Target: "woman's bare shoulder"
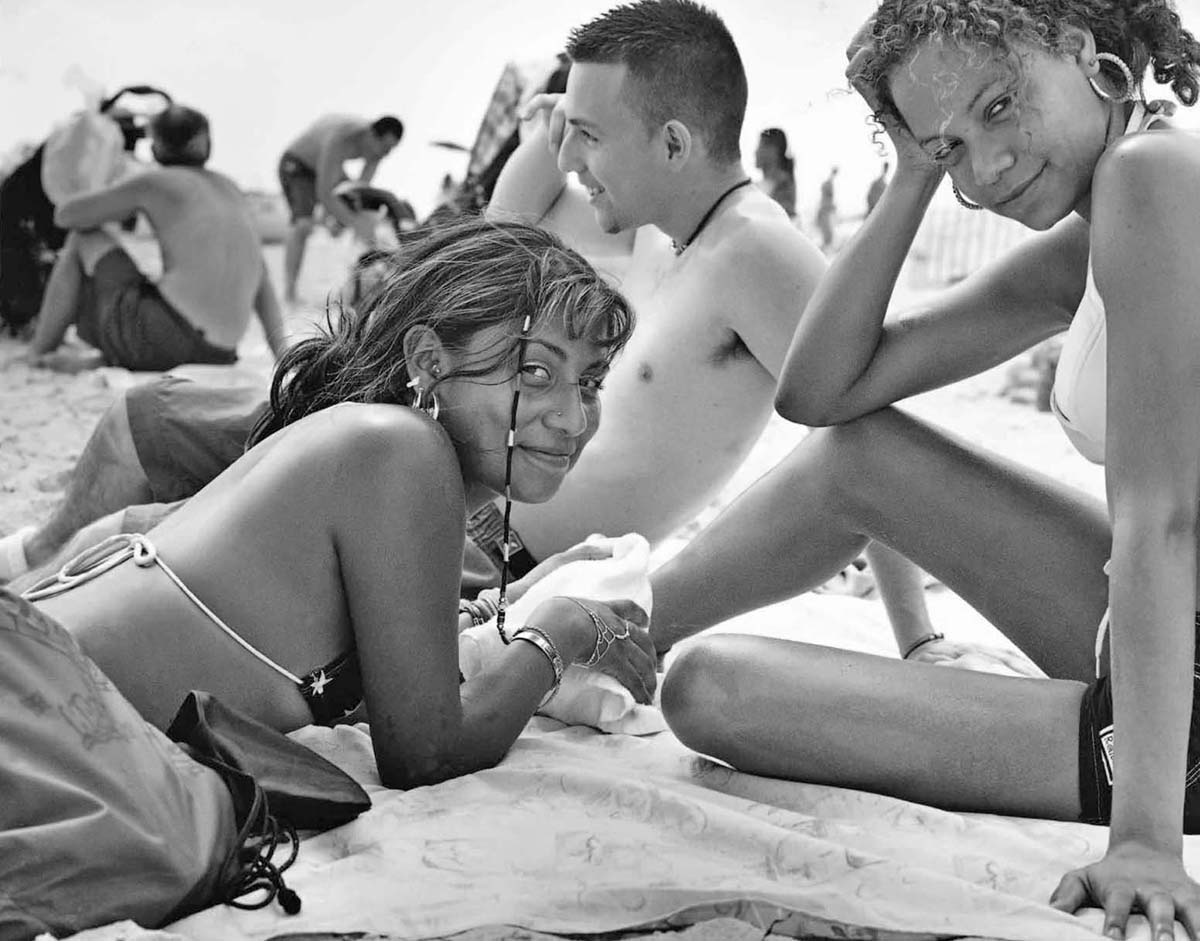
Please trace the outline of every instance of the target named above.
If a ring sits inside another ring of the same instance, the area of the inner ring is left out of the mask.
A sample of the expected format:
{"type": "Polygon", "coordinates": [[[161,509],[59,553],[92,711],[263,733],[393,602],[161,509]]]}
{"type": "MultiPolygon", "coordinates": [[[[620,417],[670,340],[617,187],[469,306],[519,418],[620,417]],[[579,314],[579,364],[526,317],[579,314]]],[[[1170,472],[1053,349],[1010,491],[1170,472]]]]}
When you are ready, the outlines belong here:
{"type": "Polygon", "coordinates": [[[285,429],[279,445],[285,445],[290,457],[312,464],[333,463],[339,473],[360,473],[363,468],[377,466],[380,460],[402,464],[407,474],[421,477],[427,474],[442,478],[451,470],[458,471],[457,457],[449,437],[441,426],[423,414],[405,406],[383,403],[341,403],[308,416],[285,429]]]}

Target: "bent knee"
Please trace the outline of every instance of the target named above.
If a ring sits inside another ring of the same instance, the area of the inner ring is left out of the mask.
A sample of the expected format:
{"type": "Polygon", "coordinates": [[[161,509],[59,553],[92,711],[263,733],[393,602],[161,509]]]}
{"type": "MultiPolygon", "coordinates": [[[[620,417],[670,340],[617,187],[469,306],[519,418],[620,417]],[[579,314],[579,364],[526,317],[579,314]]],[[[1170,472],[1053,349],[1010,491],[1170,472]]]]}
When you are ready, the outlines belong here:
{"type": "Polygon", "coordinates": [[[663,680],[661,695],[661,706],[668,725],[679,740],[693,750],[719,758],[728,759],[746,703],[743,686],[747,678],[742,650],[746,638],[735,635],[714,635],[691,641],[679,652],[663,680]]]}

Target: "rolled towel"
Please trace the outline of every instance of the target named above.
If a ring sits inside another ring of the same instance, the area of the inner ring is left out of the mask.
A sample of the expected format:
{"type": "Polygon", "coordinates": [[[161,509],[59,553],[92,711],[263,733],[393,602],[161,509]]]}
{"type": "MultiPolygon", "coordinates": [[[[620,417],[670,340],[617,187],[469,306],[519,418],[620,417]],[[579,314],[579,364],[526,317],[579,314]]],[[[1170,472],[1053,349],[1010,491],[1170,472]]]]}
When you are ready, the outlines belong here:
{"type": "MultiPolygon", "coordinates": [[[[552,597],[565,595],[606,601],[628,598],[650,614],[652,597],[648,575],[649,545],[642,535],[630,534],[617,538],[591,536],[588,544],[612,547],[612,557],[568,563],[534,584],[523,597],[507,608],[506,631],[510,636],[520,629],[540,603],[552,597]]],[[[637,704],[631,693],[611,676],[573,664],[566,670],[559,692],[538,712],[568,724],[587,725],[606,732],[642,735],[661,731],[667,727],[659,709],[637,704]]],[[[494,620],[459,634],[460,670],[468,680],[498,658],[504,648],[494,620]]]]}
{"type": "Polygon", "coordinates": [[[0,539],[0,584],[6,583],[29,571],[29,567],[24,548],[25,540],[37,530],[35,526],[27,526],[0,539]]]}

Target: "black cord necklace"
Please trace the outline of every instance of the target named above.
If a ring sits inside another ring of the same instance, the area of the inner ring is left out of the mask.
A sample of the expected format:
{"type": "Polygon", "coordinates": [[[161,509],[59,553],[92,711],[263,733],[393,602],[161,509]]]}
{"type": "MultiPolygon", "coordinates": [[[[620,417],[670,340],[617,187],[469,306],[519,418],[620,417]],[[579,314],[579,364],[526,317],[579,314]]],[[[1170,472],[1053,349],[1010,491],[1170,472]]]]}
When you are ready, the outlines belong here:
{"type": "Polygon", "coordinates": [[[752,183],[751,178],[745,178],[726,189],[713,203],[688,238],[681,242],[672,239],[672,246],[676,256],[681,255],[684,250],[698,237],[725,199],[739,189],[752,183]]]}

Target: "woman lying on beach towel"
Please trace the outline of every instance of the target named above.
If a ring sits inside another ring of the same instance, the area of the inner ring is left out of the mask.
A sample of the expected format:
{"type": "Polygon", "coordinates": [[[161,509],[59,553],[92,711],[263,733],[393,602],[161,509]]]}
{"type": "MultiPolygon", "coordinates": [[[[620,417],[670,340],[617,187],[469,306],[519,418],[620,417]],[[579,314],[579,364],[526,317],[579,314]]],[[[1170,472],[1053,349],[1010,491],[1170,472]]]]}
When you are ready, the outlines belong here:
{"type": "Polygon", "coordinates": [[[493,765],[501,759],[542,700],[555,691],[564,666],[578,661],[612,674],[643,703],[651,699],[656,675],[644,614],[631,604],[555,598],[536,610],[494,669],[460,685],[457,638],[460,628],[491,613],[485,602],[460,605],[459,592],[466,514],[510,487],[512,500],[543,501],[555,492],[598,426],[598,393],[611,359],[629,337],[633,319],[627,304],[580,256],[537,227],[475,220],[434,229],[402,247],[381,290],[357,312],[347,312],[323,334],[296,345],[277,365],[268,411],[247,454],[147,536],[116,536],[25,593],[42,611],[64,625],[136,709],[155,726],[165,727],[189,689],[200,689],[280,731],[343,719],[365,705],[382,781],[397,788],[428,784],[493,765]]]}
{"type": "MultiPolygon", "coordinates": [[[[785,417],[824,428],[726,514],[742,525],[711,526],[712,593],[745,575],[758,591],[852,553],[865,537],[877,538],[912,559],[979,608],[1054,679],[1009,678],[893,661],[763,638],[717,637],[683,650],[663,689],[668,720],[684,742],[746,771],[884,792],[942,807],[1111,824],[1105,859],[1065,876],[1051,902],[1071,912],[1090,901],[1104,906],[1109,936],[1121,937],[1131,908],[1147,913],[1156,938],[1172,936],[1172,918],[1200,933],[1200,888],[1181,866],[1181,831],[1200,833],[1200,701],[1197,697],[1197,545],[1200,529],[1200,136],[1170,127],[1171,104],[1144,102],[1140,79],[1147,68],[1188,106],[1197,100],[1200,47],[1166,0],[886,0],[851,45],[849,75],[898,150],[898,170],[859,233],[842,249],[805,312],[790,350],[776,403],[785,417]],[[987,369],[1069,326],[1053,396],[1059,419],[1083,454],[1106,463],[1108,507],[885,406],[987,369]],[[947,174],[964,211],[987,209],[1042,232],[898,321],[884,319],[897,276],[935,191],[947,174]],[[1111,622],[1111,675],[1093,680],[1102,665],[1102,622],[1111,622]],[[735,564],[726,572],[719,562],[755,557],[762,575],[735,564]]],[[[950,642],[932,634],[917,644],[931,650],[950,642]]]]}

